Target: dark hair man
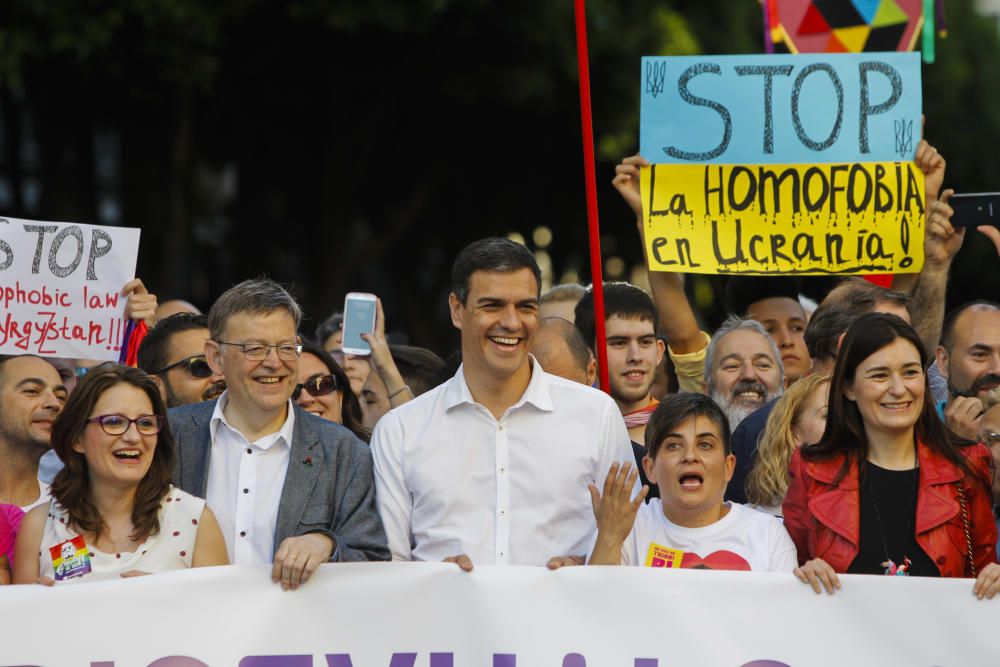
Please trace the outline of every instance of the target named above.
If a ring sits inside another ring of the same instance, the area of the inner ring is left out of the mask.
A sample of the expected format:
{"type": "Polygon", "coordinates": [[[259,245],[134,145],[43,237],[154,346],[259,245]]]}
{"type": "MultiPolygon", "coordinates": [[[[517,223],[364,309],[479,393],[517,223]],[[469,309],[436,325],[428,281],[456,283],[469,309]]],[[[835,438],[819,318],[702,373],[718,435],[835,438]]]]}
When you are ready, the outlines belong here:
{"type": "Polygon", "coordinates": [[[137,357],[137,366],[153,377],[168,408],[215,399],[226,389],[223,377],[213,371],[205,356],[205,344],[209,337],[207,316],[201,314],[177,313],[161,320],[147,334],[140,344],[137,357]]]}
{"type": "Polygon", "coordinates": [[[378,560],[388,557],[384,535],[375,507],[370,453],[365,445],[341,425],[307,413],[289,399],[298,381],[300,307],[284,288],[269,279],[247,280],[226,291],[213,305],[208,316],[210,339],[206,345],[206,357],[214,372],[224,377],[228,389],[215,401],[171,409],[168,414],[179,450],[174,482],[182,489],[206,499],[218,517],[232,563],[273,563],[272,579],[288,589],[305,582],[322,562],[378,560]]]}
{"type": "MultiPolygon", "coordinates": [[[[604,283],[605,322],[610,394],[617,404],[625,420],[631,438],[634,442],[643,443],[646,424],[659,401],[650,394],[656,370],[664,355],[665,344],[657,338],[655,330],[656,310],[651,297],[641,289],[625,282],[604,283]]],[[[577,305],[575,323],[596,354],[596,330],[593,297],[593,293],[590,289],[577,305]]]]}
{"type": "Polygon", "coordinates": [[[982,419],[985,412],[1000,403],[1000,307],[997,303],[981,300],[965,304],[953,310],[944,320],[940,343],[936,351],[936,366],[947,380],[949,399],[938,404],[939,413],[952,431],[965,438],[972,440],[978,439],[982,426],[982,419]]]}
{"type": "Polygon", "coordinates": [[[378,504],[394,560],[451,561],[470,571],[473,563],[559,566],[567,557],[584,555],[596,528],[588,500],[587,484],[602,484],[612,462],[631,460],[627,433],[614,402],[597,390],[547,374],[527,354],[538,322],[540,271],[530,250],[503,238],[489,238],[466,245],[454,261],[449,305],[453,325],[461,331],[462,365],[453,378],[429,392],[390,411],[376,425],[371,444],[375,461],[378,504]]]}
{"type": "Polygon", "coordinates": [[[0,502],[21,507],[25,512],[49,500],[49,485],[38,480],[39,460],[49,449],[52,423],[62,408],[68,393],[55,368],[45,360],[33,355],[0,356],[0,448],[0,502]]]}

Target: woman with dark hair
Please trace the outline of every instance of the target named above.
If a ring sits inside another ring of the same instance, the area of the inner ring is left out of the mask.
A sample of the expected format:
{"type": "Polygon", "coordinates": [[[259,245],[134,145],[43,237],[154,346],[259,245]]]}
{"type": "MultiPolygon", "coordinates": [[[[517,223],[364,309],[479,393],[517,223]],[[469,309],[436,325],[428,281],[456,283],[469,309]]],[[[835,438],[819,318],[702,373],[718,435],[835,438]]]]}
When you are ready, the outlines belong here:
{"type": "Polygon", "coordinates": [[[65,466],[52,481],[52,502],[32,510],[24,518],[17,539],[14,568],[14,583],[41,583],[91,581],[228,563],[224,540],[215,517],[203,501],[170,485],[176,448],[168,426],[159,389],[152,379],[139,369],[105,363],[91,370],[79,384],[52,425],[51,443],[65,466]]]}
{"type": "Polygon", "coordinates": [[[847,333],[840,350],[831,382],[826,429],[818,443],[805,445],[791,456],[789,489],[783,505],[785,525],[796,544],[800,566],[794,573],[818,593],[823,587],[830,593],[841,586],[836,573],[907,575],[977,578],[973,591],[978,597],[993,597],[1000,589],[1000,567],[995,562],[996,529],[991,506],[991,455],[985,445],[962,441],[945,429],[934,409],[926,375],[927,357],[920,339],[910,325],[894,315],[872,313],[859,318],[847,333]]]}
{"type": "Polygon", "coordinates": [[[331,421],[341,423],[366,443],[370,440],[371,432],[362,425],[362,413],[360,404],[350,385],[349,380],[345,372],[336,362],[330,353],[315,343],[304,340],[298,366],[299,383],[293,391],[292,398],[302,409],[331,421]]]}

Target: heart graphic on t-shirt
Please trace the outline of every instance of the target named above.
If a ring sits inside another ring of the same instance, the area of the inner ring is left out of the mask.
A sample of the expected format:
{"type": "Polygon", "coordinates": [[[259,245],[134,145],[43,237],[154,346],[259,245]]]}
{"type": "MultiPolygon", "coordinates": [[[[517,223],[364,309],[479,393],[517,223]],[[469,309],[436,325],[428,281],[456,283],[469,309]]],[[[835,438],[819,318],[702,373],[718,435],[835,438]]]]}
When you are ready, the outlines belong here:
{"type": "Polygon", "coordinates": [[[742,556],[727,550],[719,550],[711,553],[703,558],[697,554],[689,551],[685,551],[681,563],[681,568],[696,569],[751,571],[750,565],[742,556]]]}

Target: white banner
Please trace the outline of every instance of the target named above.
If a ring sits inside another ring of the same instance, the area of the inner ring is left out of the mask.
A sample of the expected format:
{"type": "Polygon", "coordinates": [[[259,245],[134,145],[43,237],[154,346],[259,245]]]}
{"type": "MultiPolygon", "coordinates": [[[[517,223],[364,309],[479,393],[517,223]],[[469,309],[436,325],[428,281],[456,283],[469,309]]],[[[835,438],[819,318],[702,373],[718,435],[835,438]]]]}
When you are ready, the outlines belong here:
{"type": "Polygon", "coordinates": [[[479,567],[467,574],[450,564],[375,564],[326,564],[304,588],[287,593],[269,582],[269,567],[204,568],[113,582],[99,582],[56,587],[16,586],[0,588],[0,665],[33,665],[45,667],[573,667],[789,667],[889,665],[952,667],[996,666],[1000,661],[1000,599],[978,602],[971,593],[973,581],[871,576],[843,576],[843,589],[833,596],[817,595],[791,575],[616,567],[573,567],[554,572],[526,567],[479,567]]]}
{"type": "Polygon", "coordinates": [[[138,229],[0,218],[0,354],[25,354],[106,360],[117,360],[124,341],[126,297],[119,295],[123,285],[134,277],[140,233],[138,229]]]}

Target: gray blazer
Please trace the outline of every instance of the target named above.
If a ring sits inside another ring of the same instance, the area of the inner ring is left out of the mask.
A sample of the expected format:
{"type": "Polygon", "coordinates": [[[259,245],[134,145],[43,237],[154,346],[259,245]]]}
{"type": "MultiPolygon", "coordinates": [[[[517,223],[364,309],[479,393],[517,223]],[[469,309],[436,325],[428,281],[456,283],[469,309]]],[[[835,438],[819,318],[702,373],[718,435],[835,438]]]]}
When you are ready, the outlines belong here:
{"type": "MultiPolygon", "coordinates": [[[[390,555],[382,523],[376,508],[372,457],[369,448],[344,427],[306,412],[295,405],[295,418],[289,463],[280,499],[275,530],[274,546],[275,552],[285,538],[319,531],[333,538],[337,545],[330,561],[371,561],[390,560],[390,555]]],[[[212,401],[168,409],[168,420],[177,445],[177,458],[174,471],[174,484],[185,491],[205,499],[211,447],[210,422],[217,401],[212,401]]]]}

